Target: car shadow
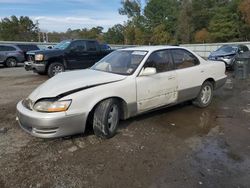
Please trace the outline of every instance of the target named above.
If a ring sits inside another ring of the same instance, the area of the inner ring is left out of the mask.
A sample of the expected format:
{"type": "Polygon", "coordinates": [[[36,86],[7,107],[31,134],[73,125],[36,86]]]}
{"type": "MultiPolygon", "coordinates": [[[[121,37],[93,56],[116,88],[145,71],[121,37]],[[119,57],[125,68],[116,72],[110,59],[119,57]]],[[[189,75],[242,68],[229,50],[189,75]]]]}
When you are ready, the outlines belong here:
{"type": "MultiPolygon", "coordinates": [[[[132,117],[126,120],[121,120],[120,123],[118,130],[122,130],[126,129],[130,126],[135,122],[145,121],[145,120],[157,117],[157,116],[162,115],[180,110],[181,108],[181,110],[186,107],[192,106],[192,102],[191,101],[187,101],[170,107],[165,107],[153,110],[142,114],[134,117],[132,117]]],[[[94,133],[93,128],[91,123],[87,123],[85,130],[85,132],[81,134],[78,134],[61,138],[61,139],[66,140],[70,139],[74,139],[91,136],[95,134],[94,133]]],[[[118,131],[116,134],[117,135],[118,135],[122,133],[118,131]]]]}
{"type": "Polygon", "coordinates": [[[19,63],[17,66],[13,67],[7,67],[2,64],[0,64],[0,69],[4,69],[4,68],[8,69],[15,68],[24,67],[24,64],[23,63],[19,63]]]}

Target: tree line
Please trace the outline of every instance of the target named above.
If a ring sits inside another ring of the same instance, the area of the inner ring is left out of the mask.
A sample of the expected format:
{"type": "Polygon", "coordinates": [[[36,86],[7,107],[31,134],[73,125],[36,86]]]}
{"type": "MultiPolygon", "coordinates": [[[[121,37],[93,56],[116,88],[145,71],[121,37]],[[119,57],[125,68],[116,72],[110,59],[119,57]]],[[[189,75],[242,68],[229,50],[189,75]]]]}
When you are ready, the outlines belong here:
{"type": "MultiPolygon", "coordinates": [[[[58,42],[65,39],[78,38],[83,38],[94,39],[111,44],[134,44],[139,45],[169,44],[192,43],[221,42],[246,41],[250,40],[250,0],[162,0],[122,0],[119,14],[127,16],[127,21],[123,24],[117,24],[110,28],[105,33],[101,26],[85,29],[87,28],[73,30],[69,29],[65,32],[48,32],[50,42],[58,42]]],[[[22,16],[18,19],[15,15],[9,18],[5,18],[0,21],[0,40],[33,41],[37,41],[37,35],[39,28],[35,23],[26,16],[22,16]]]]}

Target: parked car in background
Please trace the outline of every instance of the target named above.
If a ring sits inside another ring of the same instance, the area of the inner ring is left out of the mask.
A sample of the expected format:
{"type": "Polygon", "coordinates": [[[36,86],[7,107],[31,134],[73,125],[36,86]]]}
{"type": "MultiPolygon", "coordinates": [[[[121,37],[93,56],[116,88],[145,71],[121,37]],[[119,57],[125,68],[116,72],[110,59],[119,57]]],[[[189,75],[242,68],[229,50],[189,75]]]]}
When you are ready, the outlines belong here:
{"type": "Polygon", "coordinates": [[[7,67],[16,67],[19,62],[23,62],[25,61],[25,57],[22,50],[18,47],[16,45],[6,44],[0,44],[0,64],[2,64],[7,67]]]}
{"type": "Polygon", "coordinates": [[[79,69],[89,68],[90,67],[102,58],[112,51],[107,49],[103,50],[101,46],[97,41],[93,40],[65,40],[55,46],[51,49],[46,49],[38,51],[32,51],[28,52],[29,60],[25,64],[25,70],[32,70],[39,74],[47,74],[50,78],[57,74],[66,70],[79,69]]]}
{"type": "Polygon", "coordinates": [[[37,45],[33,44],[16,44],[17,47],[21,49],[25,57],[25,61],[29,60],[28,59],[27,51],[28,52],[29,51],[40,50],[40,49],[37,45]]]}
{"type": "Polygon", "coordinates": [[[223,45],[218,49],[210,54],[208,58],[209,60],[222,61],[224,62],[227,68],[232,69],[234,68],[235,58],[237,55],[245,52],[249,51],[249,48],[245,45],[223,45]]]}
{"type": "Polygon", "coordinates": [[[18,63],[22,63],[27,60],[27,52],[31,50],[39,50],[39,49],[36,45],[30,44],[0,44],[0,64],[2,64],[6,66],[7,67],[13,67],[17,66],[18,63]]]}
{"type": "Polygon", "coordinates": [[[17,119],[23,129],[27,132],[37,137],[48,138],[65,136],[84,132],[87,121],[92,123],[95,135],[105,138],[109,138],[115,135],[120,120],[124,119],[156,109],[177,104],[191,99],[195,105],[201,108],[208,107],[212,100],[214,90],[224,85],[227,78],[225,74],[225,64],[221,62],[216,63],[205,60],[199,56],[185,48],[170,46],[144,46],[146,47],[128,48],[115,51],[105,57],[89,69],[67,72],[59,74],[42,84],[25,99],[21,101],[17,104],[17,119]]]}

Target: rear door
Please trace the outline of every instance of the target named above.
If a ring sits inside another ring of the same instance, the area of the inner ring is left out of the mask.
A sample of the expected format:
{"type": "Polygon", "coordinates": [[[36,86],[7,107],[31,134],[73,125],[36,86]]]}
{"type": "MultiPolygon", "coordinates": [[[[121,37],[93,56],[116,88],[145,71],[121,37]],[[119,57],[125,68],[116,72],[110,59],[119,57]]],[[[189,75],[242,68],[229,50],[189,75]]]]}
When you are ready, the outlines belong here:
{"type": "Polygon", "coordinates": [[[97,62],[103,57],[101,53],[101,50],[99,44],[95,41],[87,41],[87,49],[89,56],[89,66],[91,66],[95,64],[97,62]]]}
{"type": "Polygon", "coordinates": [[[1,47],[0,56],[0,62],[6,61],[5,60],[9,57],[16,57],[14,58],[20,57],[21,54],[18,53],[14,47],[10,46],[6,46],[2,45],[1,47]]]}
{"type": "Polygon", "coordinates": [[[0,62],[4,62],[5,60],[5,52],[3,46],[0,45],[0,62]]]}
{"type": "Polygon", "coordinates": [[[198,59],[195,55],[188,51],[184,49],[172,49],[171,51],[178,80],[178,101],[183,101],[195,98],[198,94],[200,90],[200,87],[204,78],[206,70],[200,66],[200,63],[198,59]]]}
{"type": "Polygon", "coordinates": [[[163,50],[157,51],[152,53],[146,62],[143,69],[147,67],[152,67],[156,68],[157,72],[156,74],[148,76],[139,76],[136,78],[137,90],[137,103],[138,111],[141,112],[145,111],[173,103],[177,100],[177,79],[176,72],[174,69],[172,59],[169,50],[163,50]]]}

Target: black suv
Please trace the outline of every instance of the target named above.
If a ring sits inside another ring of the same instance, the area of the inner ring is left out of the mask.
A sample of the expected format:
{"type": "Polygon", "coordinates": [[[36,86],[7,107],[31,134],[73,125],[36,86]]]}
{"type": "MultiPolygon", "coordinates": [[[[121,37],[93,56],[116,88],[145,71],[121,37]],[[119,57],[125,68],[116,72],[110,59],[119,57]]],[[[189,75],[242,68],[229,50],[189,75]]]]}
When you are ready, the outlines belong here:
{"type": "Polygon", "coordinates": [[[25,70],[32,70],[37,73],[42,75],[46,74],[51,77],[57,74],[66,70],[78,69],[82,69],[90,67],[96,62],[111,52],[113,50],[102,50],[101,45],[97,41],[93,40],[66,40],[61,42],[51,49],[35,51],[28,52],[29,57],[29,61],[25,63],[25,70]]]}

